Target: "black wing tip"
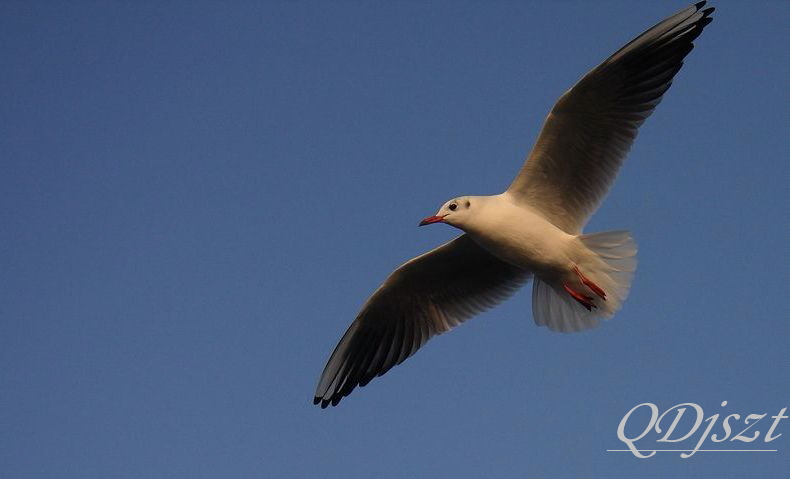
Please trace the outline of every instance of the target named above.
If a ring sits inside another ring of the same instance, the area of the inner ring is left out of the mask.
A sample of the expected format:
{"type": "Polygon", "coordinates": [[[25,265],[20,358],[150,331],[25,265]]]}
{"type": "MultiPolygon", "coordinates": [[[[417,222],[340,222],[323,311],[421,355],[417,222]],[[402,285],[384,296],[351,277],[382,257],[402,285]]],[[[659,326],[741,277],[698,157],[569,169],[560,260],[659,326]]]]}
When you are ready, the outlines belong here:
{"type": "Polygon", "coordinates": [[[703,28],[713,21],[712,14],[716,11],[716,7],[710,7],[703,9],[701,8],[708,2],[702,1],[695,4],[696,9],[698,10],[694,13],[701,13],[701,17],[694,22],[701,30],[703,28]]]}
{"type": "Polygon", "coordinates": [[[321,409],[325,409],[329,406],[337,406],[342,399],[344,397],[348,395],[348,393],[344,394],[341,390],[341,392],[337,392],[329,396],[315,396],[313,400],[313,405],[320,405],[321,409]]]}
{"type": "MultiPolygon", "coordinates": [[[[707,0],[703,0],[694,4],[695,8],[699,11],[707,4],[707,0]]],[[[712,13],[715,9],[715,7],[708,7],[707,9],[703,10],[703,13],[708,14],[712,13]]]]}
{"type": "Polygon", "coordinates": [[[697,7],[697,12],[701,12],[703,15],[703,19],[708,17],[717,9],[714,7],[710,7],[703,9],[701,8],[706,5],[707,1],[702,1],[695,4],[696,9],[697,7]]]}

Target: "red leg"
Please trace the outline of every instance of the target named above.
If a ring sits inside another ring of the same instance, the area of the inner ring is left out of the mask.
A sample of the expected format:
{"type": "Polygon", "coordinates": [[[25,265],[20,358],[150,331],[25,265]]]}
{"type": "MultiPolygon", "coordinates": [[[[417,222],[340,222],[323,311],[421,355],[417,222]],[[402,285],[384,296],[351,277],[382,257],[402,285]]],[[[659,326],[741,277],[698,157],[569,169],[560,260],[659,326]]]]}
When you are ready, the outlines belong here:
{"type": "Polygon", "coordinates": [[[602,289],[596,284],[583,275],[579,269],[578,266],[574,266],[573,269],[578,276],[582,283],[586,286],[598,296],[602,299],[606,301],[606,294],[603,289],[602,289]]]}
{"type": "Polygon", "coordinates": [[[563,283],[563,287],[568,294],[569,294],[578,302],[589,311],[593,309],[598,307],[592,302],[593,298],[585,295],[576,291],[572,288],[566,283],[563,283]]]}

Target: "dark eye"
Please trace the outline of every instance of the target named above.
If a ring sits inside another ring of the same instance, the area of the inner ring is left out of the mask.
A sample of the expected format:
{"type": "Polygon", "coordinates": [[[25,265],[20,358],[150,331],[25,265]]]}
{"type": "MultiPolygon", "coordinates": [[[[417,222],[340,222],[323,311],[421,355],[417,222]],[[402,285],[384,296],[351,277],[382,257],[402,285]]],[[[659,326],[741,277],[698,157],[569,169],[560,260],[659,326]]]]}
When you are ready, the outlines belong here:
{"type": "Polygon", "coordinates": [[[453,203],[448,206],[448,207],[451,211],[455,211],[457,208],[457,204],[453,203]]]}

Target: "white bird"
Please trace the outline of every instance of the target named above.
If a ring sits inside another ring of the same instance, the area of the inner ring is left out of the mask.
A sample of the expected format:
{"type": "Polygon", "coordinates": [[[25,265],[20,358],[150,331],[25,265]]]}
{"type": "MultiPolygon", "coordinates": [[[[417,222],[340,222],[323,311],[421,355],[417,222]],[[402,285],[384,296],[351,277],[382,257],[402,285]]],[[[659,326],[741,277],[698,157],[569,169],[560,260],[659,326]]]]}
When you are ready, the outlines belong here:
{"type": "Polygon", "coordinates": [[[334,350],[319,380],[313,403],[326,407],[337,403],[354,390],[408,358],[431,337],[444,332],[507,298],[533,278],[532,307],[535,323],[555,331],[569,332],[589,329],[616,312],[626,298],[636,263],[636,245],[627,231],[581,234],[581,229],[605,195],[636,136],[638,128],[655,109],[693,47],[693,42],[711,21],[712,8],[704,8],[705,0],[685,9],[657,24],[613,54],[560,97],[545,121],[538,140],[514,181],[504,193],[491,196],[462,196],[446,202],[435,215],[424,219],[420,225],[443,222],[465,231],[463,235],[402,265],[373,293],[334,350]]]}

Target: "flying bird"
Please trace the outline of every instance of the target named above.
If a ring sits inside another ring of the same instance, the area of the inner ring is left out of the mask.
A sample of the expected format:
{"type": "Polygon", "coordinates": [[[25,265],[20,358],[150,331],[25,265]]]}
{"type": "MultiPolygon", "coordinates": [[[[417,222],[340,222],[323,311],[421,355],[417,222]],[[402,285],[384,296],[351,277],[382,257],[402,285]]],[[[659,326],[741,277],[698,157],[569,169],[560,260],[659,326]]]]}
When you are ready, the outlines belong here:
{"type": "Polygon", "coordinates": [[[415,353],[426,341],[506,299],[532,279],[532,308],[535,324],[560,332],[582,331],[596,326],[602,318],[610,318],[625,301],[636,265],[636,245],[627,231],[582,234],[583,226],[605,196],[637,134],[638,128],[654,111],[705,27],[712,21],[713,8],[706,8],[703,0],[671,16],[644,32],[581,78],[577,84],[561,96],[548,115],[533,149],[507,191],[494,196],[461,196],[445,202],[435,214],[420,221],[420,226],[444,222],[465,232],[461,236],[398,267],[369,298],[332,353],[319,380],[313,403],[333,406],[359,386],[364,386],[415,353]]]}

